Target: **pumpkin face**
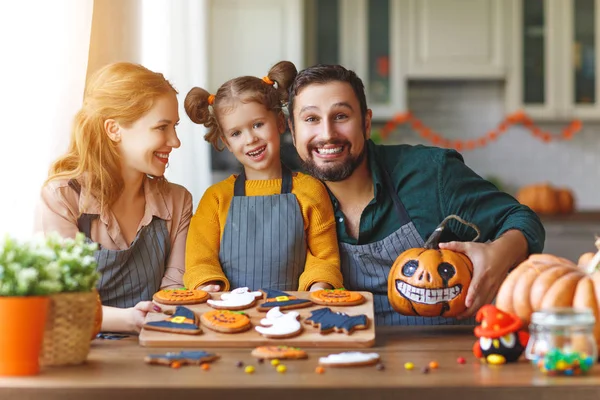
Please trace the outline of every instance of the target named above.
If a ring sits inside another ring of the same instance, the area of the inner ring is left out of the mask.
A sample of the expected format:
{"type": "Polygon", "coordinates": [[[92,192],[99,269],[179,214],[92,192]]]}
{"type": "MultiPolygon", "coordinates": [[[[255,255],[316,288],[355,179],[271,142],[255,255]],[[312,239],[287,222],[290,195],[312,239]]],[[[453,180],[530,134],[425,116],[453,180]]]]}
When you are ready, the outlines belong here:
{"type": "Polygon", "coordinates": [[[209,327],[217,327],[229,329],[238,329],[243,328],[250,325],[250,320],[248,316],[242,312],[238,312],[226,310],[216,310],[207,312],[202,315],[202,321],[209,327]]]}
{"type": "Polygon", "coordinates": [[[433,317],[437,316],[448,317],[455,317],[466,309],[465,302],[468,287],[472,279],[473,267],[468,257],[463,254],[448,250],[413,248],[402,253],[393,264],[388,277],[388,298],[393,308],[399,313],[404,315],[433,317]]]}

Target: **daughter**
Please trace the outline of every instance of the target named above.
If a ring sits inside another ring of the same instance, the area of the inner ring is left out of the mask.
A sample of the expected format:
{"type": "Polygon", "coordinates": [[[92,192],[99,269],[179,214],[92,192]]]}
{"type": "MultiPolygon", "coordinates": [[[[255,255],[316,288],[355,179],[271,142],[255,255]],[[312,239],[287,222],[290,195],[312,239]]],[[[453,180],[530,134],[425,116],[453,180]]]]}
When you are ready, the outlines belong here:
{"type": "Polygon", "coordinates": [[[301,173],[293,173],[280,161],[280,136],[286,129],[282,105],[287,101],[287,89],[297,74],[295,66],[291,62],[283,61],[275,65],[263,79],[245,76],[232,79],[221,86],[215,96],[195,86],[185,98],[185,111],[192,121],[209,128],[205,138],[220,152],[223,148],[219,142],[223,143],[243,166],[244,171],[212,186],[205,192],[191,221],[187,239],[184,281],[186,287],[214,291],[225,291],[239,287],[248,287],[254,290],[263,288],[302,291],[342,287],[342,280],[333,210],[325,187],[316,179],[301,173]]]}

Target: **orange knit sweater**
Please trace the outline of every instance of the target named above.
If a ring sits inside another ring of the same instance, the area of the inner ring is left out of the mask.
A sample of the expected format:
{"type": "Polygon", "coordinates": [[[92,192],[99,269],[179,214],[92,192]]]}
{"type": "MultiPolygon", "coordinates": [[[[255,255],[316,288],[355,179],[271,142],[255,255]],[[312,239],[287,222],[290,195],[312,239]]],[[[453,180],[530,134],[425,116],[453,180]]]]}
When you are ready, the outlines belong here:
{"type": "MultiPolygon", "coordinates": [[[[343,287],[333,208],[326,189],[320,181],[306,174],[294,173],[291,193],[296,195],[304,221],[305,236],[307,241],[307,254],[304,272],[299,276],[298,291],[307,291],[314,282],[327,282],[335,288],[343,287]]],[[[187,288],[196,288],[211,281],[221,282],[222,290],[227,291],[232,289],[220,265],[219,256],[221,241],[233,193],[236,176],[232,176],[212,186],[205,192],[191,221],[187,238],[184,283],[187,288]]],[[[246,182],[246,196],[260,196],[280,194],[282,179],[271,180],[250,180],[246,182]]],[[[255,290],[261,288],[249,288],[255,290]]]]}

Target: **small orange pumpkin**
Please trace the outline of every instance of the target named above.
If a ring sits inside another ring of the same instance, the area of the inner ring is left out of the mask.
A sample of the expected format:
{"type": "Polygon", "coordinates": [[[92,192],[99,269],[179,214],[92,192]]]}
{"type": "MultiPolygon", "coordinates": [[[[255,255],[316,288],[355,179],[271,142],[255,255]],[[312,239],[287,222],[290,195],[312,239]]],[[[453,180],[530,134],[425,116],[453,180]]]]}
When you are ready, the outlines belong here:
{"type": "Polygon", "coordinates": [[[568,188],[557,188],[547,183],[539,184],[526,186],[522,188],[517,192],[516,197],[519,202],[529,207],[535,212],[539,214],[565,214],[573,212],[575,207],[574,204],[575,203],[573,194],[568,188]]]}
{"type": "Polygon", "coordinates": [[[503,281],[496,298],[496,306],[504,311],[516,314],[527,325],[530,320],[532,313],[544,309],[560,307],[587,308],[592,310],[596,319],[594,334],[599,345],[600,342],[600,240],[596,240],[596,246],[599,250],[596,254],[586,253],[579,258],[577,266],[569,260],[549,254],[534,254],[517,266],[503,281]]]}
{"type": "Polygon", "coordinates": [[[101,330],[102,322],[103,318],[102,305],[101,299],[99,293],[95,288],[94,290],[96,293],[96,309],[93,328],[91,339],[94,339],[101,330]]]}
{"type": "Polygon", "coordinates": [[[476,226],[454,215],[450,215],[442,221],[426,242],[422,248],[414,248],[404,251],[395,261],[388,276],[388,298],[394,310],[403,315],[433,317],[437,316],[448,317],[455,317],[466,309],[465,301],[467,292],[473,273],[473,266],[471,260],[464,254],[448,250],[441,250],[438,245],[441,234],[448,220],[454,218],[478,231],[474,241],[478,238],[480,232],[476,226]]]}

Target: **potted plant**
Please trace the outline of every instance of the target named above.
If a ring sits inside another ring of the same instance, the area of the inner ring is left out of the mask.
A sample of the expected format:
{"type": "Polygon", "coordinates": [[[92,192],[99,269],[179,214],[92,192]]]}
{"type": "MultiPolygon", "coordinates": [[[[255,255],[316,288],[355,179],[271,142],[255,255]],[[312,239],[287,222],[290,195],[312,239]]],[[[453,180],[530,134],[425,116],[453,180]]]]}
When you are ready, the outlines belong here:
{"type": "Polygon", "coordinates": [[[91,338],[95,336],[94,331],[98,329],[101,321],[97,316],[101,311],[101,304],[95,287],[100,274],[96,271],[97,264],[94,254],[97,249],[97,244],[89,242],[82,233],[78,233],[75,238],[63,238],[56,234],[50,234],[45,237],[45,247],[51,256],[52,268],[59,271],[58,277],[61,288],[59,292],[51,294],[41,355],[41,364],[45,366],[74,365],[85,361],[89,352],[91,338]]]}
{"type": "Polygon", "coordinates": [[[75,238],[63,238],[56,234],[51,234],[23,242],[7,236],[0,244],[0,326],[0,375],[33,375],[39,373],[40,359],[44,365],[60,365],[81,363],[86,359],[89,351],[90,341],[101,307],[95,286],[99,276],[94,255],[98,245],[88,242],[83,234],[77,234],[75,238]]]}
{"type": "Polygon", "coordinates": [[[62,288],[60,268],[56,263],[52,263],[54,255],[43,242],[21,241],[6,236],[0,244],[0,321],[0,375],[33,375],[39,373],[39,356],[42,344],[49,302],[49,295],[60,292],[62,288]]]}

